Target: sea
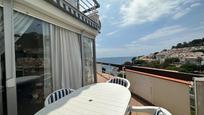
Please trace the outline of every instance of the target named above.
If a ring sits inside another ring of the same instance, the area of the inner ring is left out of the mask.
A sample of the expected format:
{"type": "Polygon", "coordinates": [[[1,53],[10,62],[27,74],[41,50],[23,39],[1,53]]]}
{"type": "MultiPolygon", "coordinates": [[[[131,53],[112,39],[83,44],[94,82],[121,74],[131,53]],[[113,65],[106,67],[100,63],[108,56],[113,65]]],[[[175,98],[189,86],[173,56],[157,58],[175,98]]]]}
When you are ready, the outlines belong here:
{"type": "MultiPolygon", "coordinates": [[[[97,62],[101,62],[115,64],[119,64],[120,65],[125,63],[123,62],[130,61],[131,61],[132,57],[110,57],[108,58],[97,58],[96,60],[97,62]]],[[[106,72],[107,73],[117,76],[118,74],[117,69],[114,69],[114,67],[106,65],[101,66],[104,68],[105,68],[106,72]]]]}
{"type": "Polygon", "coordinates": [[[109,63],[114,64],[124,64],[124,62],[129,61],[131,62],[132,57],[109,57],[107,58],[97,58],[96,61],[99,62],[109,63]]]}

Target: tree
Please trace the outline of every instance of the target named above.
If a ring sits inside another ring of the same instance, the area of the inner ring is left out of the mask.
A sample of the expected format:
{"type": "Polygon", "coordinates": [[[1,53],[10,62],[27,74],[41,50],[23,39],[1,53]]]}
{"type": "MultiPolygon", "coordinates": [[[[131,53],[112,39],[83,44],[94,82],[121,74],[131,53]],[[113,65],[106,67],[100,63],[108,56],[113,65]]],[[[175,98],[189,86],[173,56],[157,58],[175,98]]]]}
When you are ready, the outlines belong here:
{"type": "Polygon", "coordinates": [[[133,57],[131,60],[134,65],[134,62],[137,58],[138,57],[133,57]]]}
{"type": "Polygon", "coordinates": [[[128,61],[126,61],[126,63],[125,61],[123,65],[130,66],[132,65],[132,63],[128,61]]]}
{"type": "Polygon", "coordinates": [[[188,47],[188,43],[187,42],[183,42],[183,47],[188,47]]]}
{"type": "Polygon", "coordinates": [[[204,38],[200,39],[195,39],[189,42],[178,43],[176,46],[172,46],[172,50],[174,48],[181,48],[188,47],[199,46],[203,46],[204,44],[204,38]]]}
{"type": "Polygon", "coordinates": [[[158,61],[153,61],[149,62],[147,64],[147,62],[142,65],[145,66],[155,68],[160,68],[160,62],[158,61]]]}
{"type": "Polygon", "coordinates": [[[179,48],[183,48],[183,44],[182,43],[178,43],[176,47],[179,48]]]}
{"type": "Polygon", "coordinates": [[[174,70],[178,71],[180,69],[174,65],[170,65],[172,66],[169,66],[165,69],[170,70],[174,70]]]}
{"type": "Polygon", "coordinates": [[[179,58],[171,57],[173,58],[169,58],[165,59],[164,63],[168,64],[172,64],[178,62],[180,62],[180,59],[179,58]]]}
{"type": "Polygon", "coordinates": [[[146,64],[147,62],[143,60],[137,60],[139,59],[135,60],[133,64],[136,65],[141,66],[146,64]]]}
{"type": "Polygon", "coordinates": [[[199,68],[196,64],[192,64],[188,63],[183,65],[182,65],[179,70],[180,72],[193,73],[194,71],[198,71],[199,69],[199,68]]]}

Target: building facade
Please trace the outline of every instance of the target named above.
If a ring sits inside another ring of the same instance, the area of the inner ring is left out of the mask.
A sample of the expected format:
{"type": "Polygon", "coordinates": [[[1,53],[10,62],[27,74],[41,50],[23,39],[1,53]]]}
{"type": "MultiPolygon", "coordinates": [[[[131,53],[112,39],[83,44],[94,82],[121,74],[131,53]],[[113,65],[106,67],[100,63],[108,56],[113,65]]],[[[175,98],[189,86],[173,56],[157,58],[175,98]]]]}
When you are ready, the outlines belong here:
{"type": "Polygon", "coordinates": [[[89,8],[82,10],[79,0],[0,0],[0,115],[31,115],[35,113],[43,107],[46,96],[55,90],[62,88],[71,88],[76,89],[86,85],[94,83],[96,81],[95,52],[95,39],[100,30],[100,21],[96,19],[97,15],[92,19],[88,16],[92,10],[95,10],[100,5],[94,0],[89,3],[93,3],[93,7],[89,8]]]}

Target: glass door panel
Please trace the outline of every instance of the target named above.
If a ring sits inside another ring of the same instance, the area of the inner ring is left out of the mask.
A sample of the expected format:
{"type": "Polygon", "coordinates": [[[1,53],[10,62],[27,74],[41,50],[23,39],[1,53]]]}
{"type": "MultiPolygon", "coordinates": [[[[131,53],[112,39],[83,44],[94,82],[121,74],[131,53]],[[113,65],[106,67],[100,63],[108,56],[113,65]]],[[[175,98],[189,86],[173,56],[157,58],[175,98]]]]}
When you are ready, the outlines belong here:
{"type": "Polygon", "coordinates": [[[5,112],[6,110],[5,99],[6,101],[5,96],[5,51],[4,38],[3,19],[3,11],[1,7],[0,8],[0,115],[2,115],[6,114],[5,112]]]}
{"type": "Polygon", "coordinates": [[[49,24],[40,20],[34,18],[17,12],[15,12],[14,15],[14,21],[15,41],[15,45],[16,67],[16,72],[17,92],[18,114],[19,115],[32,115],[42,108],[44,107],[44,101],[47,95],[51,93],[52,89],[51,73],[50,50],[50,33],[49,24]]]}

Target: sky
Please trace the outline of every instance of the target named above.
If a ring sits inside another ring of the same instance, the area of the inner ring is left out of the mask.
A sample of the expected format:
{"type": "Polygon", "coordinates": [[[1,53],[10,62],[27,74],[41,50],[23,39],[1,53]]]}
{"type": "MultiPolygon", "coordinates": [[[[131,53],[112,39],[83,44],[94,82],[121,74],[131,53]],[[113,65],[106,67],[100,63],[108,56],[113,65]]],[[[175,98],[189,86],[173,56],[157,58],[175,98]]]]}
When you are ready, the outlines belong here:
{"type": "Polygon", "coordinates": [[[174,45],[178,43],[186,41],[186,42],[190,41],[194,39],[200,39],[204,37],[204,0],[98,0],[101,6],[99,10],[100,19],[102,24],[101,33],[97,35],[96,44],[96,54],[97,58],[108,57],[125,57],[134,56],[145,55],[166,49],[170,49],[174,45]]]}

